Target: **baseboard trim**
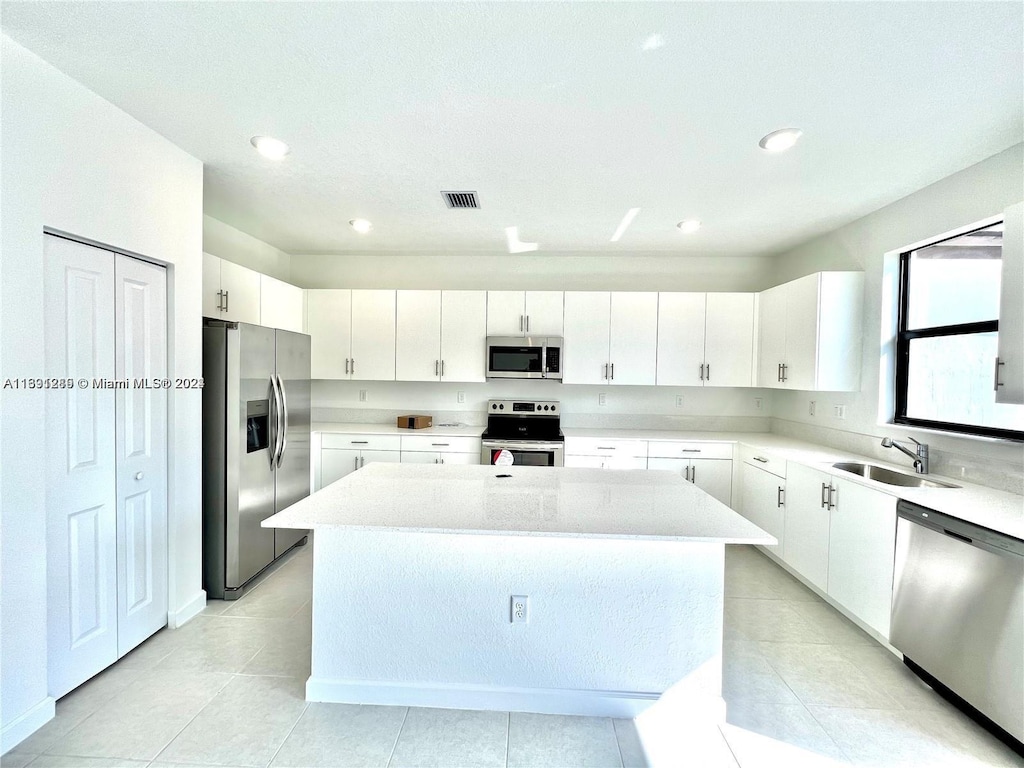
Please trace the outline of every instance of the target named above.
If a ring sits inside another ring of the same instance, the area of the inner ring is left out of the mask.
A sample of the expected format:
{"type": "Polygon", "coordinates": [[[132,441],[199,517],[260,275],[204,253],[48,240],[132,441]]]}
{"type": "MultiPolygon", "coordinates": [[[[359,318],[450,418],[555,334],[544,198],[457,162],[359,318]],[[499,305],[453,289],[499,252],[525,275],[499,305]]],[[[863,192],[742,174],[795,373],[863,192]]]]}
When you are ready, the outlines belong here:
{"type": "Polygon", "coordinates": [[[200,589],[199,592],[188,601],[177,611],[168,613],[168,628],[175,629],[181,627],[203,611],[206,605],[206,592],[200,589]]]}
{"type": "Polygon", "coordinates": [[[55,698],[47,697],[12,722],[3,726],[0,730],[0,754],[6,753],[19,744],[52,719],[55,715],[55,698]]]}
{"type": "Polygon", "coordinates": [[[633,718],[657,702],[662,694],[650,692],[493,687],[494,686],[402,683],[380,681],[321,679],[310,677],[306,684],[306,700],[317,702],[491,710],[624,718],[633,718]]]}

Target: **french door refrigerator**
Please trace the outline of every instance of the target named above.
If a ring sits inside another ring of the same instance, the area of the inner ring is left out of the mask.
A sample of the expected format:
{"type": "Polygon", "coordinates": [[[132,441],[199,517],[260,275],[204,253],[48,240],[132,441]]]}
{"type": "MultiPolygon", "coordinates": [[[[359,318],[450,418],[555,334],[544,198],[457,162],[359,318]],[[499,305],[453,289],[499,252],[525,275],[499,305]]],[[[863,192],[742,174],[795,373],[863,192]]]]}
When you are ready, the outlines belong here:
{"type": "Polygon", "coordinates": [[[208,319],[204,321],[203,455],[204,585],[209,598],[234,599],[240,596],[246,583],[292,547],[305,540],[306,531],[262,528],[261,521],[310,494],[310,336],[248,324],[208,319]]]}

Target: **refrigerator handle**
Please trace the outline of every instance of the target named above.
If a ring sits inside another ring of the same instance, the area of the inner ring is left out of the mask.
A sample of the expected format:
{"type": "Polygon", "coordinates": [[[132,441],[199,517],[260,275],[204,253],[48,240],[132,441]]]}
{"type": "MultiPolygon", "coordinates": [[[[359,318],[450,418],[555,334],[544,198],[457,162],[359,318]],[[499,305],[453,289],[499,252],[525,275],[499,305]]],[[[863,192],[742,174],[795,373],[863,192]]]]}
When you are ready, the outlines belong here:
{"type": "Polygon", "coordinates": [[[270,469],[274,469],[277,458],[280,435],[280,406],[277,389],[277,385],[274,374],[271,374],[270,379],[271,389],[273,394],[270,404],[270,423],[271,435],[269,451],[270,451],[270,469]]]}
{"type": "Polygon", "coordinates": [[[278,428],[280,441],[280,446],[277,458],[277,467],[280,468],[287,445],[287,428],[288,412],[286,391],[279,375],[277,375],[277,385],[281,400],[281,407],[278,414],[279,420],[279,424],[278,428]]]}

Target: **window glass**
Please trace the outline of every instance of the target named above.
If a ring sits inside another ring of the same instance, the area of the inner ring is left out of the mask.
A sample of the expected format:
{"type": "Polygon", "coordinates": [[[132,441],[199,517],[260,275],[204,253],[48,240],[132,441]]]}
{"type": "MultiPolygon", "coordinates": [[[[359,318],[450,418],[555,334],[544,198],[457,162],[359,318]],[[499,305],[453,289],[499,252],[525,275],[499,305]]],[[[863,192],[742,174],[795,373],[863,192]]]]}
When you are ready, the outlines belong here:
{"type": "Polygon", "coordinates": [[[1002,224],[999,224],[910,252],[909,277],[910,292],[908,306],[907,329],[917,329],[996,320],[998,315],[1001,267],[1002,224]]]}

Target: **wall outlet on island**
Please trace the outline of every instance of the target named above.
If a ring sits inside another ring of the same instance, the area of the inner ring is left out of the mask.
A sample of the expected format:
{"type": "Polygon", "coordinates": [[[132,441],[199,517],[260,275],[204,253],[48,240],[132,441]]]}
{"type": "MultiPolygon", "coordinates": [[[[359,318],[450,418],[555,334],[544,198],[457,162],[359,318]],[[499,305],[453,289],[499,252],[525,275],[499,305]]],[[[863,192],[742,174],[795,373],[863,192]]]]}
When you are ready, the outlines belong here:
{"type": "Polygon", "coordinates": [[[605,406],[606,404],[606,394],[604,393],[599,393],[598,398],[598,405],[601,406],[605,406]]]}
{"type": "Polygon", "coordinates": [[[528,623],[528,614],[529,610],[528,601],[528,596],[511,596],[511,623],[528,623]]]}
{"type": "Polygon", "coordinates": [[[359,390],[359,401],[362,402],[366,402],[367,400],[367,390],[359,390]]]}

